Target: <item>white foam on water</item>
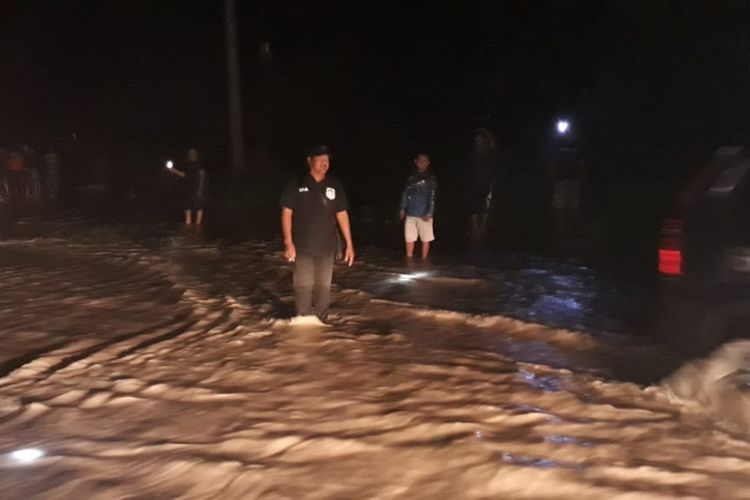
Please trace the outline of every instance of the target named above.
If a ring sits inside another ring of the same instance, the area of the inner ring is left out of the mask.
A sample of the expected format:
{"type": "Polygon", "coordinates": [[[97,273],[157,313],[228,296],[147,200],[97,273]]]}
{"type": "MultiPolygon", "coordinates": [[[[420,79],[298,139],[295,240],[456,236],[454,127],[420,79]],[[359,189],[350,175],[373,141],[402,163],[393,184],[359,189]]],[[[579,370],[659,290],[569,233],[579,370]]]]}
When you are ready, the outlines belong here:
{"type": "Polygon", "coordinates": [[[663,382],[663,386],[668,390],[671,397],[693,408],[705,412],[714,418],[721,420],[733,429],[743,432],[750,432],[750,340],[738,340],[724,344],[706,357],[686,363],[663,382]]]}
{"type": "MultiPolygon", "coordinates": [[[[49,453],[32,468],[1,465],[4,498],[572,498],[576,500],[610,498],[744,498],[750,478],[750,444],[745,433],[727,431],[705,407],[724,414],[741,387],[745,346],[730,345],[701,364],[686,368],[663,386],[646,387],[598,375],[618,360],[637,365],[647,350],[627,347],[621,339],[531,323],[494,314],[476,314],[399,300],[382,300],[368,283],[366,270],[335,270],[345,287],[334,303],[333,325],[324,325],[316,317],[287,319],[293,304],[290,269],[267,257],[277,243],[250,243],[208,251],[204,243],[143,247],[96,233],[89,241],[35,244],[34,252],[7,244],[0,247],[0,323],[30,342],[15,346],[8,335],[0,339],[9,368],[0,382],[0,454],[35,446],[49,453]]],[[[430,292],[459,289],[468,301],[474,285],[450,279],[432,281],[430,292]]]]}
{"type": "Polygon", "coordinates": [[[289,320],[287,324],[290,326],[326,326],[317,316],[313,315],[306,316],[296,316],[289,320]]]}

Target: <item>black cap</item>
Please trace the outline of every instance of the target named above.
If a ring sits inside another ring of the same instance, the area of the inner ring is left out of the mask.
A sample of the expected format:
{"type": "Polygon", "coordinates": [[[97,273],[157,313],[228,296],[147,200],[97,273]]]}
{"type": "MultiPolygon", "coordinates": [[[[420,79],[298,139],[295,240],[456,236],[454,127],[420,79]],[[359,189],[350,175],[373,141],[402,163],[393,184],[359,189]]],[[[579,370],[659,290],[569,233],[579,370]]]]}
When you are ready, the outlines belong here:
{"type": "Polygon", "coordinates": [[[330,148],[324,145],[319,145],[309,149],[307,155],[308,157],[312,157],[325,155],[332,156],[331,153],[330,148]]]}

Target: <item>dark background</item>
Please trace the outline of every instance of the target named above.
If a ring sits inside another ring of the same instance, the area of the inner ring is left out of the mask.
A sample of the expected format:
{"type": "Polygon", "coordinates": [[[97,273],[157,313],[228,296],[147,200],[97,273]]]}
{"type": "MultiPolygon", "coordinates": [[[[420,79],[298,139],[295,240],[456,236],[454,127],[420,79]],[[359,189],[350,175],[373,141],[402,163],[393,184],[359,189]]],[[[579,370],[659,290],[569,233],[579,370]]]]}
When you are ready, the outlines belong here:
{"type": "Polygon", "coordinates": [[[557,116],[569,117],[586,157],[587,175],[581,229],[583,254],[649,256],[660,217],[669,209],[673,193],[718,144],[747,142],[750,101],[750,28],[747,2],[653,0],[589,1],[306,1],[302,0],[238,2],[243,97],[249,176],[228,182],[228,126],[222,1],[216,0],[0,1],[0,146],[29,142],[39,150],[53,142],[64,149],[69,183],[105,182],[154,197],[170,189],[161,164],[166,157],[180,158],[187,146],[198,145],[209,168],[217,199],[227,195],[227,184],[272,207],[281,184],[301,165],[306,147],[325,142],[335,150],[334,170],[346,183],[356,214],[367,213],[381,221],[392,214],[413,153],[420,148],[430,151],[441,183],[441,213],[445,231],[460,232],[460,187],[465,175],[472,130],[482,125],[496,133],[501,150],[501,197],[493,233],[496,243],[513,251],[546,249],[549,227],[544,171],[556,144],[553,129],[557,116]],[[270,42],[271,52],[263,56],[260,46],[270,42]]]}

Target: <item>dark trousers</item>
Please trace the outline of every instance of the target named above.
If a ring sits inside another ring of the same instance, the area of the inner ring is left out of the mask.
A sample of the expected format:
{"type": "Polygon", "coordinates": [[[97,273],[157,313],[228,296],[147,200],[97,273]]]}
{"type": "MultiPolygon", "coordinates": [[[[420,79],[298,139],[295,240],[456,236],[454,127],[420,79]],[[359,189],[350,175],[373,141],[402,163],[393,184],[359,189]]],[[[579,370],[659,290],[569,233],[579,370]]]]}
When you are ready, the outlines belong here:
{"type": "Polygon", "coordinates": [[[295,261],[295,268],[293,281],[295,291],[296,309],[298,315],[310,315],[315,314],[322,319],[326,318],[331,299],[331,287],[334,262],[334,254],[317,257],[302,255],[297,255],[295,261]],[[316,300],[313,305],[313,295],[316,300]]]}

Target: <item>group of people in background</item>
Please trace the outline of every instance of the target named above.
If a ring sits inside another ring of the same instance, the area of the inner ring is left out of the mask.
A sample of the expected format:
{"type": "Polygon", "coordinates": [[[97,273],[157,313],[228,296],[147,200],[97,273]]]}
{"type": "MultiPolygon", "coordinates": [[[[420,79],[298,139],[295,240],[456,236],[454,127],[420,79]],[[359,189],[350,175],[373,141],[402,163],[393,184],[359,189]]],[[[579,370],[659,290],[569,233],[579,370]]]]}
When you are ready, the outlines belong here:
{"type": "MultiPolygon", "coordinates": [[[[472,242],[478,243],[485,239],[489,231],[490,219],[496,194],[496,177],[498,166],[497,144],[493,135],[489,130],[481,128],[475,131],[464,191],[464,204],[466,208],[468,231],[467,235],[472,242]]],[[[421,259],[426,260],[429,256],[431,242],[435,240],[434,221],[438,184],[435,175],[430,172],[431,159],[428,153],[422,151],[414,157],[415,172],[410,175],[402,192],[399,215],[404,224],[405,251],[407,259],[413,259],[416,242],[421,241],[421,259]]]]}
{"type": "MultiPolygon", "coordinates": [[[[431,242],[435,240],[434,222],[438,185],[435,175],[430,171],[431,161],[429,154],[421,151],[414,158],[415,171],[409,176],[402,192],[399,216],[404,225],[405,252],[408,260],[414,257],[416,242],[421,241],[421,259],[426,260],[429,256],[431,242]]],[[[498,165],[497,147],[495,139],[491,132],[486,129],[479,129],[475,132],[464,197],[468,220],[468,237],[475,242],[479,242],[487,236],[496,188],[496,173],[498,165]]]]}
{"type": "MultiPolygon", "coordinates": [[[[349,204],[343,185],[337,178],[328,175],[331,154],[327,146],[318,146],[307,152],[307,172],[293,179],[281,194],[281,223],[286,260],[294,264],[293,282],[297,316],[317,316],[322,322],[327,320],[331,297],[331,288],[334,263],[339,258],[351,266],[355,257],[348,212],[349,204]]],[[[413,157],[414,171],[408,177],[400,197],[399,215],[402,222],[407,260],[414,259],[417,241],[421,242],[420,257],[428,260],[431,244],[435,239],[434,223],[438,194],[438,182],[431,170],[430,154],[421,150],[413,157]]],[[[497,146],[494,136],[487,129],[480,129],[475,132],[464,200],[467,210],[470,240],[479,241],[487,236],[490,226],[490,218],[496,196],[498,163],[497,146]]],[[[567,230],[578,208],[583,165],[580,153],[574,148],[560,148],[551,164],[552,180],[551,205],[559,231],[567,230]]]]}
{"type": "MultiPolygon", "coordinates": [[[[286,259],[294,264],[293,281],[297,316],[317,316],[321,321],[326,321],[330,304],[333,269],[337,257],[352,266],[355,256],[350,227],[348,200],[342,182],[327,173],[330,167],[330,150],[325,146],[316,146],[307,153],[307,172],[293,179],[281,194],[281,223],[286,259]]],[[[431,161],[429,153],[421,151],[413,157],[414,171],[408,178],[401,194],[399,216],[403,223],[406,259],[414,259],[417,241],[421,242],[420,256],[425,261],[429,256],[431,242],[435,241],[434,222],[438,191],[437,177],[430,171],[431,161]]],[[[478,166],[468,193],[471,203],[472,232],[486,233],[494,190],[494,138],[484,130],[476,139],[478,166]]]]}
{"type": "MultiPolygon", "coordinates": [[[[307,172],[294,178],[281,195],[281,223],[286,259],[294,264],[293,280],[297,316],[316,316],[323,321],[327,320],[331,297],[331,288],[334,263],[339,259],[352,266],[355,256],[350,225],[348,200],[342,182],[329,174],[331,153],[327,146],[318,146],[307,152],[307,172]]],[[[406,259],[413,260],[417,251],[417,242],[421,243],[418,255],[423,260],[428,260],[432,242],[436,240],[434,223],[438,198],[438,180],[431,170],[431,158],[428,152],[419,150],[412,160],[415,169],[408,177],[400,196],[399,215],[402,222],[406,259]]],[[[495,138],[488,129],[478,129],[474,133],[464,192],[469,241],[480,242],[488,236],[493,211],[497,196],[498,150],[495,138]]],[[[578,207],[583,164],[577,151],[561,148],[552,163],[552,193],[550,206],[554,213],[559,231],[567,230],[578,207]]],[[[168,172],[183,179],[184,223],[189,226],[203,224],[206,187],[206,173],[197,150],[190,147],[182,163],[167,162],[168,172]]],[[[26,160],[32,170],[33,160],[26,160]]]]}
{"type": "MultiPolygon", "coordinates": [[[[565,138],[559,140],[554,144],[549,156],[544,182],[548,189],[549,208],[554,224],[554,235],[558,240],[572,237],[580,207],[581,193],[585,167],[581,150],[574,140],[565,138]]],[[[465,193],[465,204],[468,210],[468,235],[471,241],[479,243],[487,237],[490,225],[490,217],[493,211],[497,196],[497,176],[499,161],[497,143],[492,133],[486,129],[478,129],[475,133],[465,193]]]]}
{"type": "Polygon", "coordinates": [[[24,144],[20,147],[0,148],[0,201],[6,201],[56,199],[60,196],[61,155],[51,145],[46,152],[41,155],[28,145],[24,144]]]}

